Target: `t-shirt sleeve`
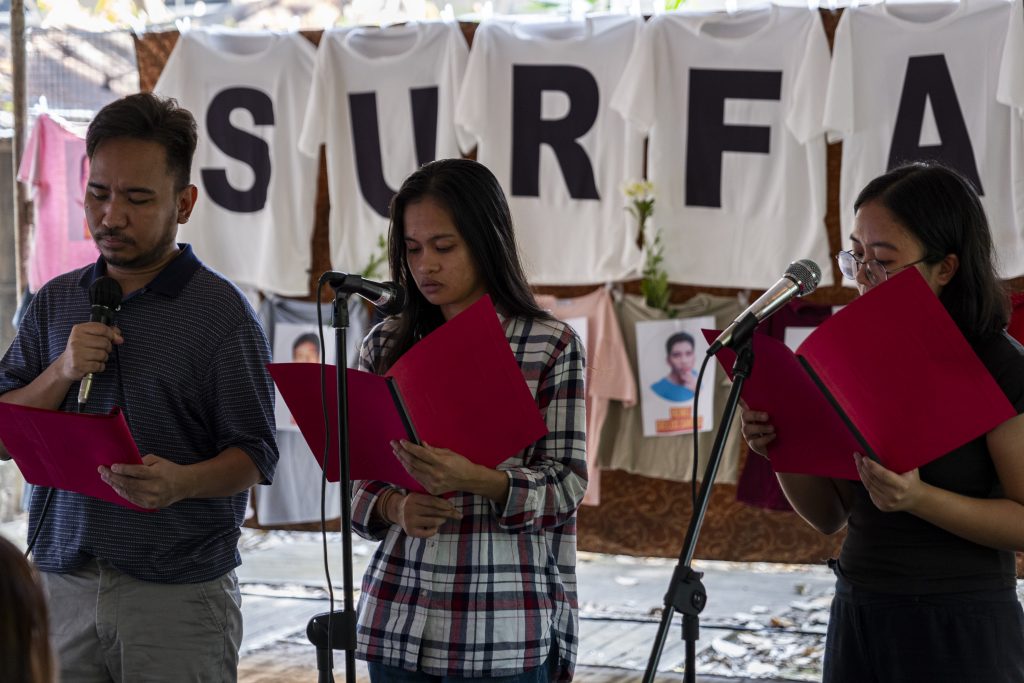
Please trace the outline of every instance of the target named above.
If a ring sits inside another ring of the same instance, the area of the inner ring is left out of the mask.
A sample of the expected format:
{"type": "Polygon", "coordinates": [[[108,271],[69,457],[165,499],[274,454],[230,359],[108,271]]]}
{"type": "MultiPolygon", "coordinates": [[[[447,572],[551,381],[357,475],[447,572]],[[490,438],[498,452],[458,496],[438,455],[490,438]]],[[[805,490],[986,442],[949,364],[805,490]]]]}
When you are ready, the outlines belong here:
{"type": "Polygon", "coordinates": [[[1024,117],[1024,2],[1013,2],[1011,11],[1009,24],[1003,51],[997,88],[997,100],[1002,103],[1015,109],[1018,115],[1024,117]]]}
{"type": "Polygon", "coordinates": [[[655,91],[657,87],[656,66],[653,53],[659,25],[656,19],[652,19],[643,29],[635,43],[629,59],[610,100],[610,107],[619,113],[641,133],[647,134],[654,125],[655,117],[655,91]]]}
{"type": "Polygon", "coordinates": [[[165,97],[181,97],[185,88],[182,77],[187,71],[187,53],[189,49],[187,45],[191,38],[186,34],[182,34],[178,39],[160,74],[152,92],[165,97]]]}
{"type": "Polygon", "coordinates": [[[584,378],[585,368],[585,352],[581,341],[567,324],[559,339],[555,341],[550,363],[537,388],[537,400],[548,428],[548,433],[530,447],[527,457],[529,465],[505,470],[509,478],[509,492],[504,507],[492,503],[501,528],[517,533],[533,532],[562,525],[574,515],[584,495],[587,481],[584,378]]]}
{"type": "Polygon", "coordinates": [[[470,148],[480,143],[483,136],[487,118],[488,88],[488,64],[490,28],[487,23],[483,23],[477,28],[474,38],[473,50],[469,51],[464,77],[460,86],[455,111],[455,122],[459,144],[470,148]]]}
{"type": "Polygon", "coordinates": [[[829,78],[829,52],[826,37],[819,13],[815,12],[807,12],[810,19],[805,36],[804,47],[799,63],[795,70],[791,101],[786,120],[787,126],[793,135],[803,145],[824,131],[824,107],[829,78]]]}
{"type": "Polygon", "coordinates": [[[14,340],[0,361],[0,395],[24,387],[40,374],[45,368],[42,347],[38,324],[39,311],[45,300],[45,289],[37,293],[28,306],[14,340]]]}
{"type": "MultiPolygon", "coordinates": [[[[470,53],[468,44],[458,23],[453,21],[450,25],[451,35],[449,39],[449,71],[447,75],[450,86],[449,92],[452,99],[452,112],[458,112],[459,101],[460,91],[467,73],[468,62],[470,53]]],[[[473,136],[463,126],[455,125],[456,144],[463,153],[469,152],[475,144],[473,136]]]]}
{"type": "Polygon", "coordinates": [[[829,142],[836,142],[853,133],[856,125],[854,114],[853,41],[851,25],[853,13],[857,10],[847,9],[839,22],[835,35],[824,110],[824,124],[829,142]]]}
{"type": "Polygon", "coordinates": [[[330,44],[331,39],[326,31],[321,39],[314,66],[312,80],[298,143],[299,152],[311,157],[319,156],[320,146],[325,143],[327,130],[327,117],[334,108],[330,106],[334,93],[330,73],[332,69],[330,44]]]}
{"type": "Polygon", "coordinates": [[[255,316],[240,322],[220,343],[209,371],[206,376],[203,395],[218,453],[230,447],[238,447],[247,453],[261,473],[265,484],[272,483],[278,459],[278,453],[275,436],[274,399],[274,388],[267,366],[271,359],[268,341],[255,316]]]}

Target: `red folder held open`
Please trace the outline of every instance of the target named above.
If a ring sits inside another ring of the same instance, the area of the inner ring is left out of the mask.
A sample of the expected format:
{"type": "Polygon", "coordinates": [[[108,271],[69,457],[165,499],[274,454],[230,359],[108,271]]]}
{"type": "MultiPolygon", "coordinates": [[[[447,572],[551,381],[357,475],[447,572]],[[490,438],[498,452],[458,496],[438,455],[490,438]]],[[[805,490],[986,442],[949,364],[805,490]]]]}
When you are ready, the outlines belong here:
{"type": "MultiPolygon", "coordinates": [[[[424,489],[407,474],[388,444],[394,439],[421,440],[435,447],[449,448],[475,463],[493,468],[548,433],[547,427],[517,363],[490,299],[486,296],[417,343],[396,362],[385,377],[348,368],[350,468],[352,479],[377,479],[415,491],[424,489]]],[[[274,363],[268,368],[309,447],[319,461],[323,457],[326,431],[320,392],[320,365],[307,363],[274,363]]],[[[338,448],[335,438],[337,408],[336,369],[328,365],[324,376],[332,441],[327,470],[328,480],[338,481],[338,448]]]]}
{"type": "MultiPolygon", "coordinates": [[[[741,396],[752,409],[768,412],[776,429],[776,438],[769,446],[770,461],[776,472],[790,472],[859,480],[852,455],[855,451],[870,456],[898,474],[922,466],[984,434],[1017,414],[1014,408],[917,270],[911,267],[880,286],[874,288],[823,322],[793,353],[782,342],[763,334],[754,334],[754,367],[741,396]]],[[[716,356],[730,375],[736,354],[726,348],[716,356]]],[[[711,340],[718,332],[704,331],[711,340]]]]}
{"type": "Polygon", "coordinates": [[[29,407],[0,402],[0,439],[28,482],[34,485],[62,489],[94,497],[138,511],[152,512],[120,497],[99,475],[98,467],[117,463],[142,465],[142,460],[123,415],[117,407],[108,415],[82,414],[29,407]]]}

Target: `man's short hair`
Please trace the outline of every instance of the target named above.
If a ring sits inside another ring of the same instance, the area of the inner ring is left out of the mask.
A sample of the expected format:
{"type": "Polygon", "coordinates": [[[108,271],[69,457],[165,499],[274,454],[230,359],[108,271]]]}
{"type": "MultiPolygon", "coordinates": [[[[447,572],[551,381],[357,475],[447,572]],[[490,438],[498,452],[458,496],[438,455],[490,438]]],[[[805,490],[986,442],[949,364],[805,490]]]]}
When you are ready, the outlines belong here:
{"type": "Polygon", "coordinates": [[[97,114],[89,126],[86,138],[86,150],[90,161],[100,144],[110,139],[125,138],[156,142],[165,149],[168,172],[175,177],[175,190],[180,190],[190,184],[191,166],[197,143],[197,124],[191,112],[179,106],[176,100],[157,96],[151,93],[139,93],[124,97],[105,106],[97,114]]]}
{"type": "Polygon", "coordinates": [[[666,354],[671,356],[672,349],[676,344],[685,342],[689,344],[691,348],[695,348],[695,341],[693,336],[685,332],[677,332],[667,338],[666,345],[666,354]]]}
{"type": "Polygon", "coordinates": [[[307,332],[300,335],[293,341],[292,348],[293,353],[301,346],[304,344],[309,344],[313,345],[319,354],[320,348],[320,342],[318,334],[314,332],[307,332]]]}

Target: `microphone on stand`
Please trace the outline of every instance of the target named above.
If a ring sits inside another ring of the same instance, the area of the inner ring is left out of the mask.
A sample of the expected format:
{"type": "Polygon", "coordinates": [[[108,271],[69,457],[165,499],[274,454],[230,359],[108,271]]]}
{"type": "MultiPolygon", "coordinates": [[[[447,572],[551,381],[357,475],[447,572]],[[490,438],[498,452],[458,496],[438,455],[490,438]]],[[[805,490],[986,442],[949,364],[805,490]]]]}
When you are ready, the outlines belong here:
{"type": "MultiPolygon", "coordinates": [[[[122,288],[117,281],[110,277],[106,276],[96,279],[89,288],[89,298],[91,306],[90,322],[99,322],[109,326],[113,324],[114,314],[121,304],[123,296],[122,288]]],[[[89,372],[81,381],[78,396],[78,402],[80,410],[87,403],[93,380],[93,373],[89,372]]]]}
{"type": "Polygon", "coordinates": [[[399,284],[392,282],[377,282],[365,279],[358,275],[327,271],[320,278],[321,282],[327,282],[335,291],[356,294],[370,302],[384,315],[395,315],[401,312],[407,303],[407,295],[405,289],[399,284]]]}
{"type": "Polygon", "coordinates": [[[815,262],[809,259],[802,259],[790,264],[782,278],[754,302],[729,325],[708,348],[707,355],[713,355],[724,347],[730,347],[750,334],[758,324],[772,315],[791,299],[809,294],[815,290],[821,278],[821,270],[815,262]]]}

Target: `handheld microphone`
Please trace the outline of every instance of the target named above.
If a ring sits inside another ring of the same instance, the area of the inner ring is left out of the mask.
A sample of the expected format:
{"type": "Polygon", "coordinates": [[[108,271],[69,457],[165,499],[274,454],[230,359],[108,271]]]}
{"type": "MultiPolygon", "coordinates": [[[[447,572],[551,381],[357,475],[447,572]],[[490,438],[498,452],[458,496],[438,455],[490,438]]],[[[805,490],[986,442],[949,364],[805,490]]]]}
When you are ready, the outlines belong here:
{"type": "Polygon", "coordinates": [[[359,275],[328,271],[321,276],[320,281],[328,283],[335,291],[340,292],[357,294],[371,303],[384,315],[395,315],[401,312],[407,303],[407,297],[405,289],[399,284],[392,282],[377,282],[365,279],[359,275]]]}
{"type": "Polygon", "coordinates": [[[808,259],[803,259],[790,264],[782,278],[753,303],[730,324],[709,347],[707,354],[711,356],[724,347],[730,347],[735,343],[745,339],[759,323],[768,318],[792,298],[801,297],[814,291],[821,279],[821,270],[816,263],[808,259]]]}
{"type": "MultiPolygon", "coordinates": [[[[89,288],[89,298],[91,306],[90,322],[100,322],[109,326],[113,324],[114,314],[121,304],[123,296],[122,288],[117,281],[112,278],[105,276],[95,280],[89,288]]],[[[79,387],[78,402],[80,408],[87,403],[93,380],[93,373],[89,372],[82,380],[79,387]]]]}

